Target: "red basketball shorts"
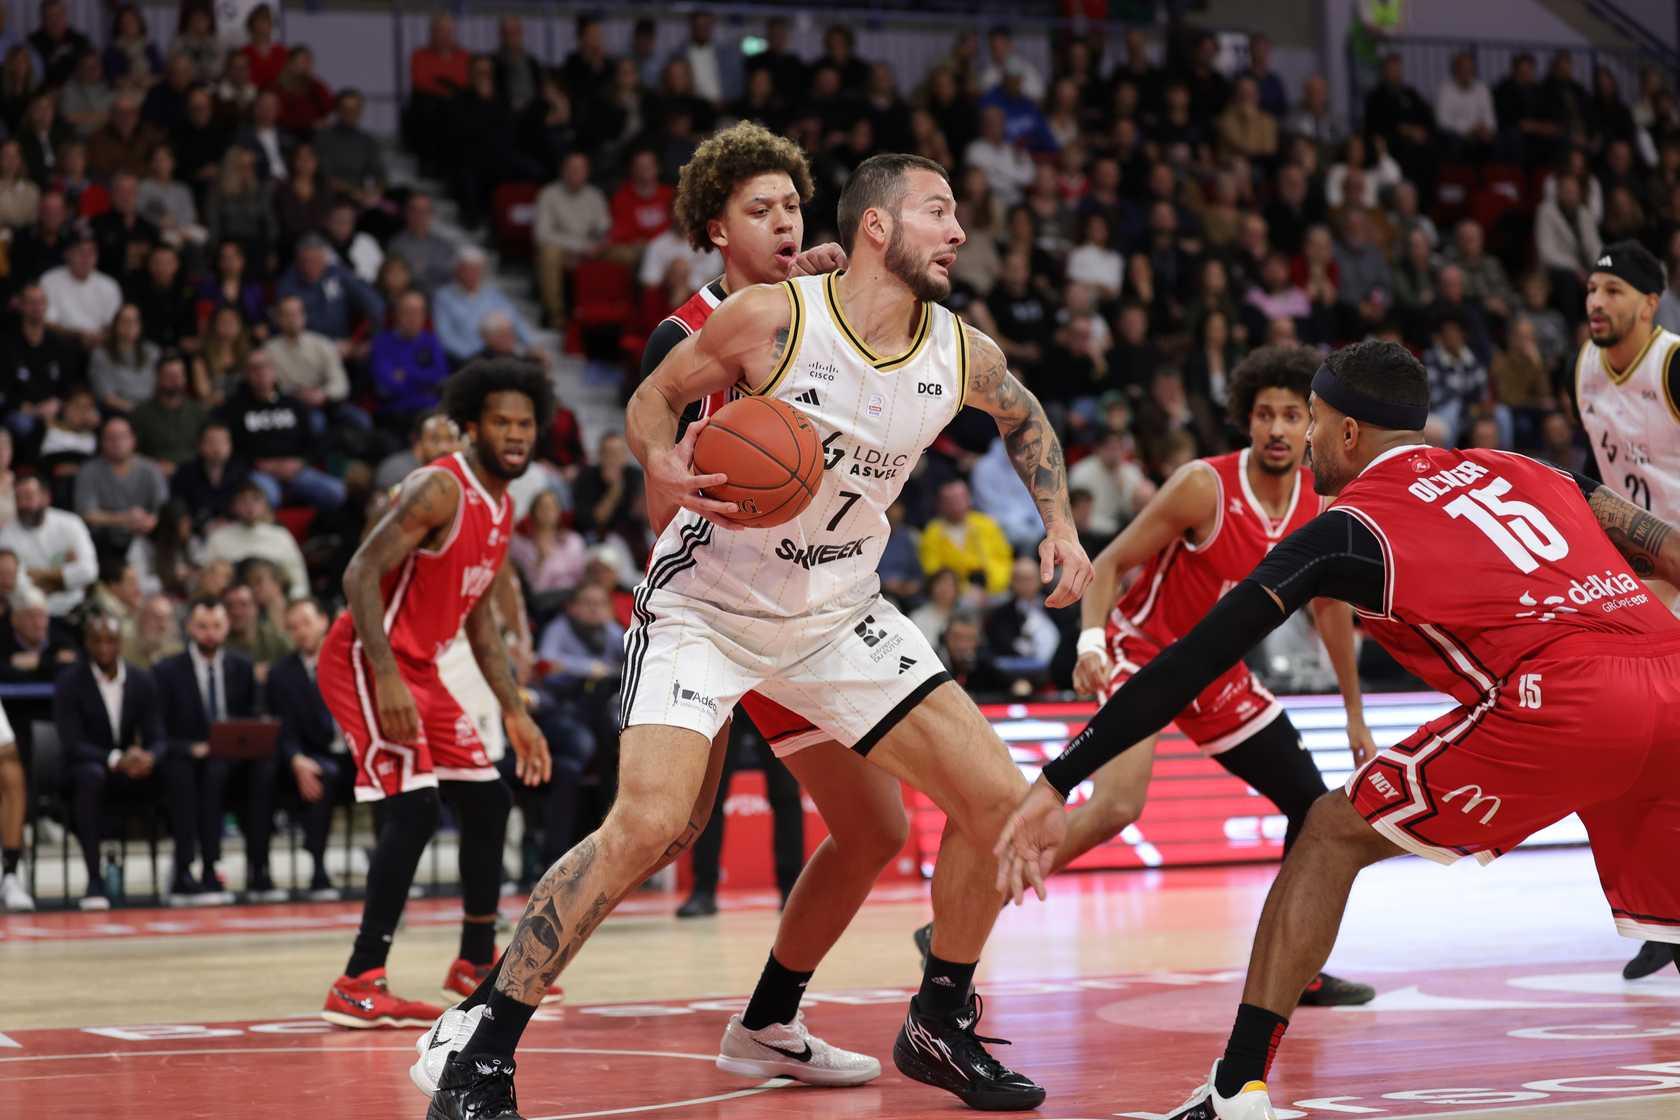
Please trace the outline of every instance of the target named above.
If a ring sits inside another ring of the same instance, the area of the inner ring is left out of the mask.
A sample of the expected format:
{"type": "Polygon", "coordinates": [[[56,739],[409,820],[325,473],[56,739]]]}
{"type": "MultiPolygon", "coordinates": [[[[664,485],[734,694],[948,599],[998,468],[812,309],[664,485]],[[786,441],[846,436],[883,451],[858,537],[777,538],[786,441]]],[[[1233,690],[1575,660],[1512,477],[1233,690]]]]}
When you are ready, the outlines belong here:
{"type": "Polygon", "coordinates": [[[354,793],[359,801],[371,801],[421,788],[436,787],[439,780],[488,781],[500,778],[480,738],[475,723],[441,681],[434,663],[417,664],[398,658],[399,670],[418,708],[420,731],[417,741],[403,744],[385,737],[378,724],[373,673],[350,626],[334,626],[324,642],[318,659],[317,684],[358,765],[354,793]]]}
{"type": "Polygon", "coordinates": [[[1470,854],[1485,863],[1574,811],[1586,825],[1602,885],[1620,933],[1630,937],[1680,943],[1680,877],[1675,870],[1675,853],[1680,852],[1680,638],[1621,639],[1584,635],[1560,640],[1529,656],[1481,703],[1452,710],[1381,753],[1352,775],[1344,788],[1355,808],[1379,833],[1407,851],[1444,864],[1470,854]]]}
{"type": "Polygon", "coordinates": [[[746,692],[739,702],[776,757],[783,758],[807,747],[830,740],[832,736],[818,728],[808,720],[757,692],[746,692]]]}
{"type": "MultiPolygon", "coordinates": [[[[1284,711],[1280,703],[1253,675],[1246,665],[1239,662],[1216,680],[1173,720],[1176,727],[1210,757],[1235,747],[1266,727],[1284,711]]],[[[1103,703],[1161,652],[1161,646],[1137,630],[1123,632],[1111,624],[1107,629],[1111,667],[1109,683],[1098,699],[1103,703]]]]}

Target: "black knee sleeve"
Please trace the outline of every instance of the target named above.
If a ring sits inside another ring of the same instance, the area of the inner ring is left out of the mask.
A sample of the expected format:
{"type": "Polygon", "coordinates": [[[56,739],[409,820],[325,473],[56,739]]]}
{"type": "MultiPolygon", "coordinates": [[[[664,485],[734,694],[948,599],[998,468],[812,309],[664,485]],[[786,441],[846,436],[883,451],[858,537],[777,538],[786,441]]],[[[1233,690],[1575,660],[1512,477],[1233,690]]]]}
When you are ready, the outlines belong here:
{"type": "Polygon", "coordinates": [[[460,828],[459,863],[464,911],[469,915],[487,915],[495,912],[502,878],[502,857],[508,819],[513,803],[511,791],[502,781],[441,783],[460,828]]]}
{"type": "Polygon", "coordinates": [[[1286,854],[1299,834],[1311,805],[1328,790],[1310,752],[1303,748],[1299,734],[1286,715],[1281,715],[1259,732],[1239,745],[1214,757],[1228,772],[1241,779],[1274,804],[1285,816],[1288,822],[1284,844],[1286,854]]]}

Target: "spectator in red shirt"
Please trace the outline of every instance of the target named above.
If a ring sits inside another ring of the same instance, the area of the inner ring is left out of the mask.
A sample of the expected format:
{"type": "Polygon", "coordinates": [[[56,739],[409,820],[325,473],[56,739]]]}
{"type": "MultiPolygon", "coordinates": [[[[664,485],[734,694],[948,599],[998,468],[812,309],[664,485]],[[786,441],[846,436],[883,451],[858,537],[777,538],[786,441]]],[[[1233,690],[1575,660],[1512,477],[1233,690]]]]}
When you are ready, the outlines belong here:
{"type": "Polygon", "coordinates": [[[250,42],[239,51],[248,59],[251,80],[259,89],[266,88],[277,80],[286,68],[290,54],[283,44],[274,41],[274,16],[269,4],[261,4],[252,10],[245,23],[250,42]]]}
{"type": "Polygon", "coordinates": [[[673,188],[659,181],[659,158],[651,149],[638,149],[631,158],[629,177],[612,196],[610,206],[612,220],[607,256],[625,263],[634,263],[650,241],[668,228],[672,220],[673,188]]]}
{"type": "Polygon", "coordinates": [[[275,82],[273,88],[280,101],[279,123],[281,128],[302,138],[310,137],[318,125],[333,111],[334,105],[330,90],[313,72],[313,52],[305,45],[292,49],[286,68],[275,82]]]}
{"type": "Polygon", "coordinates": [[[424,169],[436,173],[447,137],[446,131],[448,108],[454,96],[467,87],[471,55],[457,43],[454,19],[447,13],[439,12],[431,18],[428,43],[412,52],[410,60],[411,101],[404,115],[402,128],[406,144],[419,155],[424,169]]]}

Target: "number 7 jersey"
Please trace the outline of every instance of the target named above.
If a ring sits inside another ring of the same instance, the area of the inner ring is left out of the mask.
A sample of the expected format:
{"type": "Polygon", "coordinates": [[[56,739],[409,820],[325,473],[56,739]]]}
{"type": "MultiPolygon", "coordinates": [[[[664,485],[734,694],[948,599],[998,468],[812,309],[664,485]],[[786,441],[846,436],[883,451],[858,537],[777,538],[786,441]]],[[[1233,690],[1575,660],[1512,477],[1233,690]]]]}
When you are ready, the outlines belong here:
{"type": "Polygon", "coordinates": [[[1355,517],[1372,531],[1382,546],[1386,575],[1381,613],[1359,610],[1369,632],[1412,673],[1463,703],[1476,703],[1487,695],[1527,656],[1558,638],[1586,633],[1619,638],[1631,645],[1642,637],[1680,633],[1680,624],[1637,577],[1603,531],[1572,476],[1526,457],[1499,451],[1454,451],[1412,445],[1391,450],[1376,459],[1340,493],[1331,508],[1355,517]]]}

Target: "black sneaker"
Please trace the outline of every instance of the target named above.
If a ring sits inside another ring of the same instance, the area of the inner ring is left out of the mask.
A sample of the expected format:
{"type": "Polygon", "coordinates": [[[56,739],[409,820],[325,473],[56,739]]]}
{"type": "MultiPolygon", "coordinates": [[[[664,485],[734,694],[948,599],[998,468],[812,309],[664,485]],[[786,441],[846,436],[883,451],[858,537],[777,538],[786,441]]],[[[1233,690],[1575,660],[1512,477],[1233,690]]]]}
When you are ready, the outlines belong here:
{"type": "Polygon", "coordinates": [[[1304,991],[1298,1002],[1302,1006],[1330,1007],[1341,1006],[1358,1006],[1371,1002],[1377,993],[1372,986],[1339,978],[1327,973],[1320,973],[1304,991]]]}
{"type": "Polygon", "coordinates": [[[716,915],[718,911],[716,896],[709,892],[697,892],[690,895],[677,909],[675,916],[683,919],[716,915]]]}
{"type": "Polygon", "coordinates": [[[973,993],[965,1007],[940,1018],[921,1014],[914,998],[893,1049],[894,1064],[904,1076],[953,1093],[972,1109],[994,1111],[1029,1110],[1038,1107],[1045,1099],[1045,1089],[1006,1067],[985,1050],[983,1043],[1007,1045],[1007,1040],[979,1036],[974,1030],[983,1012],[983,1000],[973,993]]]}
{"type": "Polygon", "coordinates": [[[931,943],[933,924],[929,922],[913,932],[913,941],[920,957],[921,970],[925,971],[928,958],[931,952],[931,943]]]}
{"type": "Polygon", "coordinates": [[[1680,964],[1680,956],[1673,945],[1661,942],[1646,941],[1638,952],[1624,967],[1622,974],[1625,980],[1637,980],[1652,975],[1672,962],[1680,964]]]}
{"type": "Polygon", "coordinates": [[[426,1120],[523,1120],[517,1109],[514,1081],[515,1065],[513,1061],[490,1057],[463,1058],[453,1054],[445,1065],[426,1115],[426,1120]]]}

